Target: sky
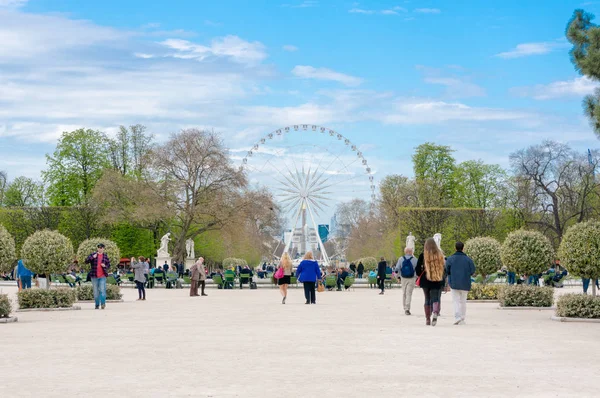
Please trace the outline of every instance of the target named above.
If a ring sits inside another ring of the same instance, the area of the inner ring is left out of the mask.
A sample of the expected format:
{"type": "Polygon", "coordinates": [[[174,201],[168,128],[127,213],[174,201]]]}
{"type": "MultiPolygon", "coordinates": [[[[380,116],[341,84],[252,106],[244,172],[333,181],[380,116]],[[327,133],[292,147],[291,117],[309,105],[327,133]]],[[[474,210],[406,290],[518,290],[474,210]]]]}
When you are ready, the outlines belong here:
{"type": "MultiPolygon", "coordinates": [[[[577,74],[568,57],[569,45],[564,36],[566,24],[576,7],[600,14],[600,1],[544,0],[465,1],[436,0],[386,1],[301,0],[209,1],[173,0],[166,2],[134,0],[0,0],[0,169],[8,172],[10,180],[21,175],[38,179],[46,165],[45,154],[52,152],[61,133],[83,127],[114,133],[119,125],[144,124],[161,141],[184,127],[208,128],[221,133],[237,162],[262,137],[285,126],[307,124],[327,127],[341,134],[362,151],[377,181],[391,173],[412,175],[411,156],[417,146],[427,141],[453,147],[457,161],[479,159],[507,167],[510,152],[550,139],[565,142],[580,151],[600,146],[582,112],[581,100],[599,85],[577,74]]],[[[301,128],[294,140],[313,140],[301,128]]]]}

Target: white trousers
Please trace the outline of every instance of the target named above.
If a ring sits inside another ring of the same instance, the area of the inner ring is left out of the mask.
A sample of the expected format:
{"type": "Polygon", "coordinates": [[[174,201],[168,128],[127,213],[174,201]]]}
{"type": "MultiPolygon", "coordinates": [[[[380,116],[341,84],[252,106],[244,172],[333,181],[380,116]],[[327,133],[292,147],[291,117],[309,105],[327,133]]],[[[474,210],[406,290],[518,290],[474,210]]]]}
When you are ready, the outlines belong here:
{"type": "Polygon", "coordinates": [[[401,285],[403,292],[403,306],[405,311],[410,311],[413,291],[415,287],[415,282],[416,278],[401,278],[401,285]]]}
{"type": "Polygon", "coordinates": [[[465,320],[466,316],[467,300],[468,291],[462,290],[458,290],[452,289],[453,305],[454,303],[455,320],[457,321],[461,320],[465,320]]]}

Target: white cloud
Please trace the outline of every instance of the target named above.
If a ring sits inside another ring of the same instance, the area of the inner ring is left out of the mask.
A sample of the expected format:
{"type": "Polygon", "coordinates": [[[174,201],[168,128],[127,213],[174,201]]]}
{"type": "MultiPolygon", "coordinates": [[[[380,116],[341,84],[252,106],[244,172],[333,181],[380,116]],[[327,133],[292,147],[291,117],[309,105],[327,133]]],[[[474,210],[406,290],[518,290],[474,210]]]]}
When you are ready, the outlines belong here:
{"type": "Polygon", "coordinates": [[[164,56],[170,56],[174,58],[204,60],[212,56],[229,58],[235,62],[243,64],[255,65],[264,60],[267,56],[266,49],[264,45],[258,41],[252,42],[245,41],[237,36],[229,35],[224,37],[213,39],[210,46],[200,45],[187,40],[177,39],[169,39],[160,43],[170,49],[175,51],[164,56]]]}
{"type": "Polygon", "coordinates": [[[441,12],[441,10],[436,8],[418,8],[413,11],[417,13],[432,14],[440,14],[441,12]]]}
{"type": "Polygon", "coordinates": [[[536,55],[541,55],[549,53],[557,49],[569,47],[567,43],[562,41],[546,42],[542,42],[526,43],[518,44],[514,49],[509,51],[496,54],[496,56],[501,58],[508,59],[518,58],[527,56],[536,55]]]}
{"type": "Polygon", "coordinates": [[[0,0],[0,8],[18,8],[23,6],[28,3],[29,0],[0,0]]]}
{"type": "Polygon", "coordinates": [[[293,52],[298,51],[298,47],[293,45],[285,45],[281,48],[284,48],[282,49],[289,52],[293,52]]]}
{"type": "Polygon", "coordinates": [[[446,86],[446,91],[443,97],[452,98],[481,97],[486,95],[486,91],[483,87],[471,82],[471,77],[465,74],[467,71],[462,67],[455,65],[450,65],[443,68],[434,68],[421,65],[417,65],[415,68],[423,73],[425,83],[446,86]]]}
{"type": "Polygon", "coordinates": [[[337,72],[327,68],[317,68],[310,66],[297,65],[292,71],[292,74],[298,77],[308,79],[326,80],[339,82],[348,86],[359,86],[363,80],[357,77],[337,72]]]}
{"type": "Polygon", "coordinates": [[[348,11],[349,13],[358,14],[371,15],[375,14],[388,15],[397,15],[401,12],[406,12],[407,10],[402,7],[397,6],[390,8],[381,10],[363,9],[355,7],[353,8],[348,11]]]}
{"type": "Polygon", "coordinates": [[[528,87],[518,87],[511,89],[512,93],[520,96],[531,97],[537,100],[544,100],[573,97],[578,97],[580,98],[593,93],[595,89],[599,87],[599,83],[592,80],[584,76],[565,81],[558,81],[545,85],[542,84],[528,87]]]}
{"type": "Polygon", "coordinates": [[[306,8],[317,7],[319,2],[314,0],[306,0],[302,2],[297,4],[282,4],[282,7],[293,8],[306,8]]]}

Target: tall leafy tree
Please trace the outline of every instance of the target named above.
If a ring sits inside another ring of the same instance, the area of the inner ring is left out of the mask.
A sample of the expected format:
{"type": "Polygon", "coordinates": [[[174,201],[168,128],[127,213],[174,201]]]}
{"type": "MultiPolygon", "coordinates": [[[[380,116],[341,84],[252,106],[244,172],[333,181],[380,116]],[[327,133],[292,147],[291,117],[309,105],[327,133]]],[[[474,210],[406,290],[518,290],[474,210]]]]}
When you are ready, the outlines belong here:
{"type": "Polygon", "coordinates": [[[113,169],[118,171],[123,175],[129,175],[141,178],[145,171],[147,163],[144,158],[152,148],[152,144],[153,136],[146,133],[146,127],[142,125],[138,124],[127,127],[121,125],[114,139],[108,139],[108,151],[111,165],[113,169]]]}
{"type": "Polygon", "coordinates": [[[418,206],[418,195],[417,186],[414,180],[412,180],[405,176],[393,174],[384,177],[380,184],[380,192],[379,205],[382,217],[386,224],[391,227],[397,226],[400,218],[400,208],[418,206]]]}
{"type": "MultiPolygon", "coordinates": [[[[594,15],[581,9],[577,9],[569,21],[566,36],[573,46],[570,52],[572,62],[579,73],[592,79],[596,80],[600,80],[600,27],[592,22],[594,15]]],[[[593,95],[589,95],[583,100],[584,112],[589,119],[597,136],[600,137],[600,88],[593,95]]]]}
{"type": "Polygon", "coordinates": [[[498,207],[504,207],[506,203],[505,197],[506,183],[508,176],[505,170],[498,165],[492,165],[486,164],[481,160],[471,160],[459,164],[455,170],[455,179],[456,183],[454,201],[456,207],[488,209],[498,207]]]}
{"type": "Polygon", "coordinates": [[[49,200],[52,205],[59,205],[66,206],[87,204],[91,196],[94,186],[101,176],[105,168],[109,166],[109,162],[106,136],[101,132],[88,129],[80,129],[63,133],[52,156],[46,154],[48,169],[42,173],[48,185],[48,192],[49,200]]]}
{"type": "Polygon", "coordinates": [[[455,173],[456,163],[452,154],[454,151],[448,146],[438,145],[428,142],[417,147],[413,159],[414,173],[418,191],[419,205],[426,207],[437,206],[444,207],[451,206],[456,187],[455,180],[455,173]]]}
{"type": "Polygon", "coordinates": [[[11,182],[8,185],[4,194],[4,205],[8,207],[12,206],[17,207],[27,207],[44,205],[44,187],[41,183],[29,178],[21,176],[16,178],[11,182]]]}

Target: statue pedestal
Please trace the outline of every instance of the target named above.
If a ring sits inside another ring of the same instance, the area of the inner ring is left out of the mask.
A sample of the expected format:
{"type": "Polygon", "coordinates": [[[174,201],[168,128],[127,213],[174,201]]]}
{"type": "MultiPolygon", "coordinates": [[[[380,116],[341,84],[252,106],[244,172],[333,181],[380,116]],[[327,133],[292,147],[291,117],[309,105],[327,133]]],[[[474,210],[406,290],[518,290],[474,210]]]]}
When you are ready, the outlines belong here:
{"type": "Polygon", "coordinates": [[[185,261],[185,269],[188,270],[195,264],[196,260],[192,258],[186,258],[185,261]]]}
{"type": "Polygon", "coordinates": [[[165,264],[165,260],[171,269],[172,265],[172,257],[161,256],[157,256],[156,259],[156,266],[159,267],[159,266],[161,267],[165,264]]]}

